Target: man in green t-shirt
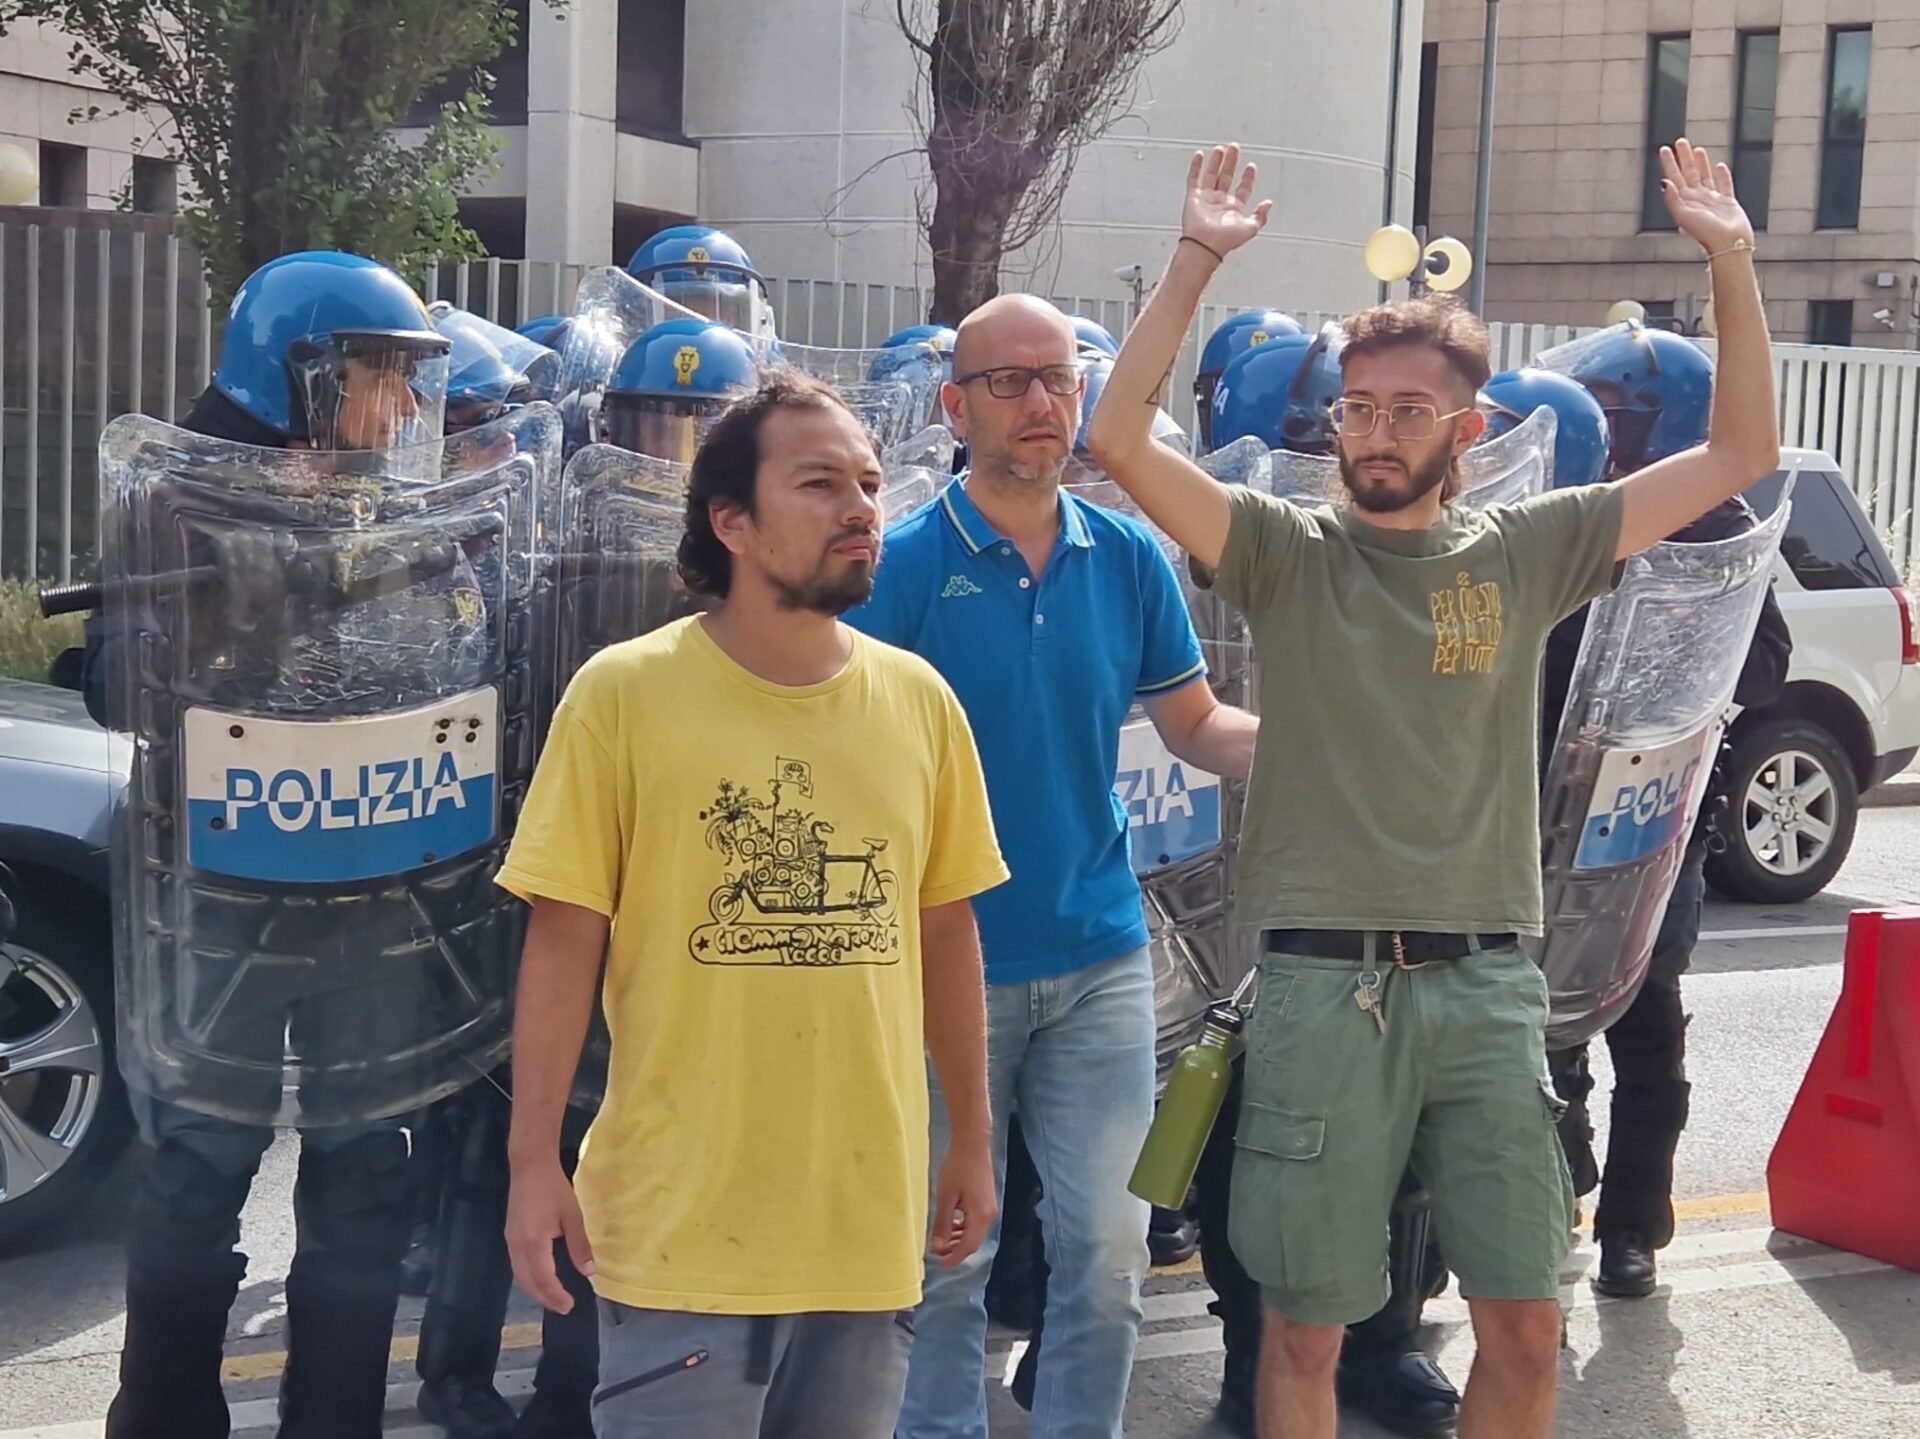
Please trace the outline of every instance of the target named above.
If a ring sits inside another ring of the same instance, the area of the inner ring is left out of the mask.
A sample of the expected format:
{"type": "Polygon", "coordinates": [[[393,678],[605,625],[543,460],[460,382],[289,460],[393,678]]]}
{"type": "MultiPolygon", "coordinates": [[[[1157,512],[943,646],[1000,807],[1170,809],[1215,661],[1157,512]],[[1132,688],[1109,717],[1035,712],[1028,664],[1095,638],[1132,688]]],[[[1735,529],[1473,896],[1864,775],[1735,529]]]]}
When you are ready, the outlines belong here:
{"type": "Polygon", "coordinates": [[[1384,1302],[1387,1214],[1408,1161],[1430,1188],[1439,1242],[1469,1301],[1479,1349],[1458,1422],[1462,1439],[1544,1439],[1552,1432],[1561,1321],[1556,1294],[1574,1210],[1544,1058],[1547,988],[1515,937],[1541,931],[1536,717],[1541,646],[1554,623],[1611,586],[1619,564],[1775,470],[1777,439],[1768,335],[1753,265],[1753,232],[1726,171],[1683,140],[1661,153],[1670,212],[1709,257],[1721,358],[1708,443],[1610,486],[1569,489],[1481,512],[1454,505],[1458,460],[1485,428],[1474,401],[1490,370],[1485,325],[1443,300],[1379,306],[1348,321],[1341,398],[1333,407],[1349,504],[1312,508],[1217,482],[1149,434],[1155,401],[1214,269],[1264,227],[1271,203],[1251,204],[1256,174],[1233,145],[1193,159],[1180,240],[1163,281],[1130,333],[1090,427],[1093,454],[1154,520],[1215,574],[1219,593],[1246,613],[1260,663],[1262,721],[1241,842],[1240,919],[1267,932],[1237,1138],[1230,1243],[1266,1299],[1259,1405],[1262,1439],[1332,1439],[1341,1330],[1384,1302]]]}

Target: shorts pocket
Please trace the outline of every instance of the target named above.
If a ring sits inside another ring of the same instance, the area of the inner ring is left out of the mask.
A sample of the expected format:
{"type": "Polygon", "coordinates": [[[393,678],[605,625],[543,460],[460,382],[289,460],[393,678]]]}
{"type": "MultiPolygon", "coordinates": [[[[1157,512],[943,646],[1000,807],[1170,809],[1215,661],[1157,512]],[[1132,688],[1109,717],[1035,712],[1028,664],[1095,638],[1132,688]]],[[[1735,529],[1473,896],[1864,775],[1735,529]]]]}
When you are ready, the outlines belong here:
{"type": "Polygon", "coordinates": [[[1286,1225],[1316,1211],[1311,1200],[1300,1191],[1310,1184],[1324,1150],[1326,1122],[1322,1117],[1302,1115],[1250,1101],[1243,1102],[1236,1138],[1236,1152],[1230,1193],[1229,1244],[1247,1273],[1261,1285],[1276,1289],[1289,1289],[1288,1245],[1285,1239],[1286,1225]]]}

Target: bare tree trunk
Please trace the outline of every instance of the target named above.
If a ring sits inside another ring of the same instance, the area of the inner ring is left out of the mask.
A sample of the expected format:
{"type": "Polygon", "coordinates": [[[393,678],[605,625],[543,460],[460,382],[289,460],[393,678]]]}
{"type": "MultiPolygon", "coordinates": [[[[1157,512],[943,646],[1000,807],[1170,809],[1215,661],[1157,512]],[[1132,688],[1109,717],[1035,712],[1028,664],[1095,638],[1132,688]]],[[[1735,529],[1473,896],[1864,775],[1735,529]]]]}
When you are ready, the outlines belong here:
{"type": "Polygon", "coordinates": [[[930,323],[956,325],[969,313],[999,293],[999,273],[1003,236],[1015,196],[1006,191],[987,195],[970,184],[967,176],[941,176],[936,173],[937,201],[929,228],[934,283],[930,323]]]}

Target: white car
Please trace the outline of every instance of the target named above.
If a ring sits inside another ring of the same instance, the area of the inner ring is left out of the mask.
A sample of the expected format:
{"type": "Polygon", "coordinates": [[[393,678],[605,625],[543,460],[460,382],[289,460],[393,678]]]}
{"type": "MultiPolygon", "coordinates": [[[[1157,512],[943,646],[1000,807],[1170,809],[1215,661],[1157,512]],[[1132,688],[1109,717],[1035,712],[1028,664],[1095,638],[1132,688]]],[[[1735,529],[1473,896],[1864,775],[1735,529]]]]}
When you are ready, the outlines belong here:
{"type": "MultiPolygon", "coordinates": [[[[1861,795],[1905,769],[1920,751],[1920,604],[1906,588],[1835,459],[1818,450],[1787,450],[1782,464],[1800,464],[1777,572],[1775,592],[1792,634],[1793,650],[1786,688],[1774,703],[1740,713],[1729,735],[1734,750],[1727,763],[1728,814],[1721,827],[1729,845],[1706,862],[1708,882],[1727,898],[1760,903],[1793,903],[1809,898],[1829,884],[1851,848],[1861,795]]],[[[1783,473],[1754,485],[1746,497],[1763,518],[1779,504],[1783,473]]]]}

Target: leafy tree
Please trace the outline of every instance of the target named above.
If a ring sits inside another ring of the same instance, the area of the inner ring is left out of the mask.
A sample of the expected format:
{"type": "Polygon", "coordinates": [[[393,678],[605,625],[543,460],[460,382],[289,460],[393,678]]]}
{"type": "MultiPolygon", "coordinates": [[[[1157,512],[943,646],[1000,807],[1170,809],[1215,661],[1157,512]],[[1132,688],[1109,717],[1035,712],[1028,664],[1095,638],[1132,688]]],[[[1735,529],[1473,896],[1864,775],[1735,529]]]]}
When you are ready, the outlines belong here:
{"type": "MultiPolygon", "coordinates": [[[[273,257],[301,249],[346,249],[416,273],[429,258],[470,258],[482,253],[477,237],[457,217],[462,184],[492,172],[497,142],[484,117],[492,80],[483,65],[514,41],[523,7],[510,0],[0,0],[0,33],[21,22],[43,21],[72,37],[72,70],[169,135],[192,184],[183,206],[185,230],[204,258],[216,302],[223,304],[247,275],[273,257]],[[396,130],[416,102],[454,75],[472,81],[425,129],[396,130]]],[[[100,115],[98,106],[74,114],[76,120],[100,115]]]]}

